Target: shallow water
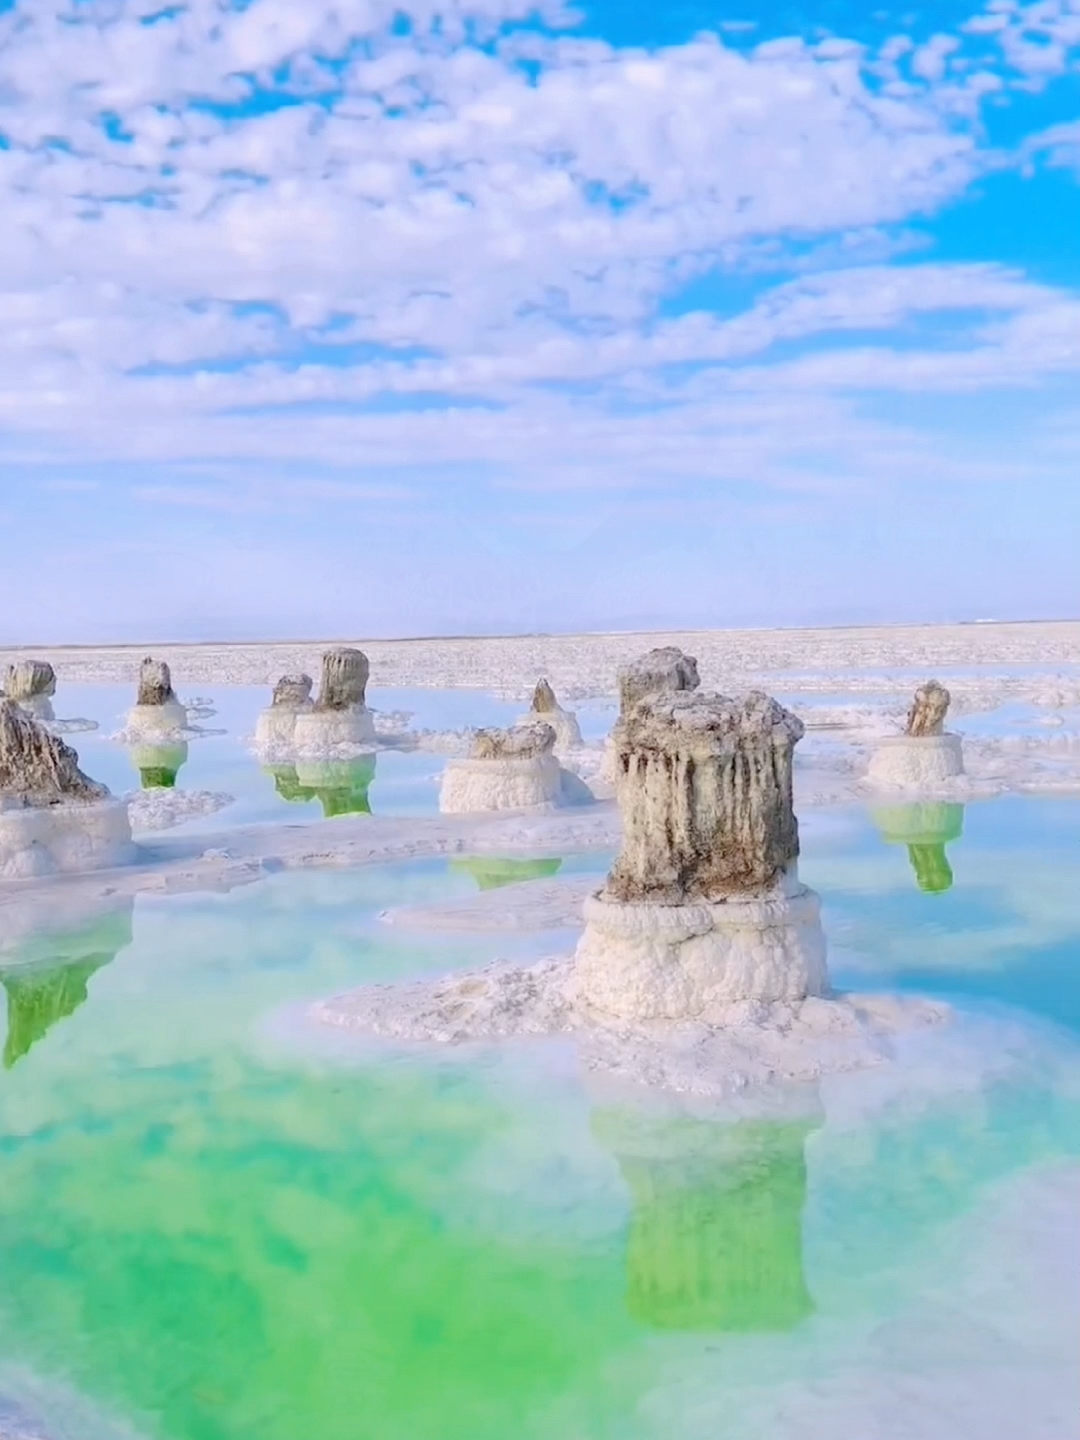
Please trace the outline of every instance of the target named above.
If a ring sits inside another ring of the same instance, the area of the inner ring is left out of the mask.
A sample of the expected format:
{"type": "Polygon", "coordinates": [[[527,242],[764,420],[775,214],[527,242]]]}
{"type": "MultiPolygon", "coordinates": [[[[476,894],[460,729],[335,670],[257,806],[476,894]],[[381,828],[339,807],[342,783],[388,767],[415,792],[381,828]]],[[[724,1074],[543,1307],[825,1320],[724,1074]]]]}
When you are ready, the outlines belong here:
{"type": "MultiPolygon", "coordinates": [[[[184,821],[183,828],[193,831],[284,820],[312,821],[344,814],[403,816],[437,813],[439,780],[446,761],[438,753],[385,750],[356,760],[266,767],[249,750],[258,712],[269,702],[269,692],[263,687],[221,686],[204,695],[181,692],[186,703],[207,698],[214,713],[191,721],[202,733],[182,746],[132,747],[115,742],[133,698],[129,686],[63,684],[53,705],[58,718],[95,720],[99,729],[63,735],[78,751],[84,770],[119,794],[140,789],[168,788],[226,793],[235,801],[217,814],[184,821]]],[[[481,691],[372,689],[369,702],[381,713],[409,712],[410,728],[442,731],[489,725],[508,725],[522,714],[522,706],[503,702],[481,691]]],[[[597,739],[610,729],[611,712],[596,703],[579,711],[584,738],[597,739]]]]}
{"type": "Polygon", "coordinates": [[[0,1079],[0,1405],[23,1407],[45,1433],[81,1440],[124,1433],[180,1440],[639,1440],[980,1439],[1070,1440],[1080,1395],[1075,1359],[1080,1143],[1080,804],[1012,800],[902,812],[822,811],[804,820],[804,877],[822,892],[837,982],[952,995],[981,1034],[1036,1038],[1011,1067],[981,1080],[930,1053],[900,1071],[828,1083],[791,1119],[737,1125],[615,1098],[578,1073],[565,1045],[447,1055],[392,1054],[326,1034],[311,1042],[288,1021],[298,1003],[367,981],[565,948],[566,936],[416,936],[378,921],[386,907],[448,899],[524,878],[603,869],[596,857],[553,857],[547,864],[460,859],[331,873],[279,874],[226,895],[143,896],[67,935],[30,942],[3,975],[8,1033],[0,1079]]]}

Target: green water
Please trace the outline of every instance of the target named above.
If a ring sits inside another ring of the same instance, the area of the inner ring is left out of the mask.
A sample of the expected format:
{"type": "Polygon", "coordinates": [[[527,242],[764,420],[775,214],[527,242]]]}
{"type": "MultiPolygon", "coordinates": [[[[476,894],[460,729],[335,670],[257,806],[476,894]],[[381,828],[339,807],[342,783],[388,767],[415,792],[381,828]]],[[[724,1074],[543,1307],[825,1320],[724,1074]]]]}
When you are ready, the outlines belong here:
{"type": "MultiPolygon", "coordinates": [[[[863,1105],[875,1082],[840,1082],[793,1121],[721,1123],[700,1114],[673,1116],[595,1090],[557,1046],[449,1058],[321,1044],[313,1048],[276,1020],[279,1009],[366,981],[479,962],[494,953],[545,953],[541,941],[411,938],[374,918],[385,906],[446,898],[559,868],[427,862],[349,874],[277,875],[229,895],[148,897],[26,946],[3,969],[8,1034],[0,1090],[0,1351],[12,1374],[37,1376],[36,1396],[76,1392],[101,1415],[166,1440],[670,1440],[815,1435],[801,1408],[812,1387],[849,1387],[848,1367],[888,1325],[918,1335],[929,1296],[947,1296],[949,1337],[996,1325],[1063,1395],[1068,1371],[1046,1329],[1055,1301],[1044,1293],[988,1290],[1004,1205],[1018,1184],[1053,1185],[1080,1157],[1080,1071],[1070,1033],[1054,1029],[1020,1070],[965,1089],[944,1075],[863,1105]]],[[[994,874],[1017,814],[1004,809],[949,835],[957,881],[947,894],[920,891],[900,845],[885,846],[866,816],[808,831],[806,869],[829,879],[825,911],[841,937],[839,964],[875,966],[903,984],[898,926],[925,971],[929,935],[948,913],[936,987],[954,993],[977,972],[976,1010],[1025,964],[965,966],[956,949],[966,925],[978,934],[987,890],[973,874],[994,874]]],[[[1025,810],[1028,889],[1010,850],[1015,922],[1052,862],[1067,867],[1069,828],[1025,810]]],[[[865,1388],[899,1363],[878,1347],[859,1373],[865,1388]]],[[[1033,931],[1027,961],[1041,978],[1046,964],[1033,931]]],[[[1074,895],[1070,926],[1066,946],[1080,936],[1080,899],[1074,895]]],[[[1061,977],[1062,1006],[1078,980],[1061,977]]]]}

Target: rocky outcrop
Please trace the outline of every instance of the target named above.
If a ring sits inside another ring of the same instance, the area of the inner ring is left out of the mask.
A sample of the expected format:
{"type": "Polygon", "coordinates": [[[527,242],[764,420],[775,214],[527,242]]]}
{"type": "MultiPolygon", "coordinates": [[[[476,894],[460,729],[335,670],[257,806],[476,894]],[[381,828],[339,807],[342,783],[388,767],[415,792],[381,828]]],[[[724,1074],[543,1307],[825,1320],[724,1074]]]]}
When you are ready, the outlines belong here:
{"type": "Polygon", "coordinates": [[[867,785],[876,790],[933,794],[943,790],[947,793],[965,773],[961,736],[944,730],[944,725],[951,698],[949,691],[934,680],[918,688],[907,717],[905,734],[884,739],[871,757],[866,776],[867,785]]]}
{"type": "Polygon", "coordinates": [[[148,655],[141,663],[138,686],[137,705],[141,707],[165,706],[178,700],[172,686],[170,668],[166,662],[156,661],[148,655]]]}
{"type": "Polygon", "coordinates": [[[366,702],[366,687],[371,669],[367,657],[361,650],[343,647],[326,652],[323,656],[321,683],[316,709],[320,711],[343,711],[364,706],[366,702]]]}
{"type": "Polygon", "coordinates": [[[306,708],[311,702],[313,682],[310,676],[303,674],[281,676],[273,688],[271,706],[276,709],[287,709],[295,711],[306,708]]]}

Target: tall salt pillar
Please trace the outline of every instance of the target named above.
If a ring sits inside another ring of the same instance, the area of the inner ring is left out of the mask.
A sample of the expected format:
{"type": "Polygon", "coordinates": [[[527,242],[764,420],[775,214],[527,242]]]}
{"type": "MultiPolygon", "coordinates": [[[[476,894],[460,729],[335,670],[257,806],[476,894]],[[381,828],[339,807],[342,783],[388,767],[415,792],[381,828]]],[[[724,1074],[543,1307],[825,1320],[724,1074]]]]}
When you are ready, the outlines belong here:
{"type": "Polygon", "coordinates": [[[586,928],[577,950],[576,987],[580,1004],[622,1019],[722,1020],[725,1008],[738,1001],[794,1001],[827,992],[828,982],[818,897],[797,880],[798,828],[793,808],[792,777],[794,747],[804,732],[800,720],[759,691],[738,699],[686,691],[648,696],[630,704],[613,730],[617,797],[623,824],[623,846],[603,888],[585,903],[586,928]]]}

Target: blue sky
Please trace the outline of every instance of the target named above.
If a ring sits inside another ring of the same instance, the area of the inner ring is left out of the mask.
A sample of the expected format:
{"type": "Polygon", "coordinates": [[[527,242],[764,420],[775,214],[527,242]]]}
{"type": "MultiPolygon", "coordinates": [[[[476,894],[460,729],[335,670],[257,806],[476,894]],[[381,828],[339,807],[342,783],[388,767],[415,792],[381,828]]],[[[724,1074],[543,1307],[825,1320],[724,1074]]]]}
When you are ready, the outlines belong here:
{"type": "Polygon", "coordinates": [[[1039,617],[1080,613],[1080,0],[873,6],[837,0],[800,5],[459,0],[185,0],[0,0],[0,642],[414,634],[1039,617]]]}

